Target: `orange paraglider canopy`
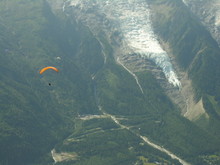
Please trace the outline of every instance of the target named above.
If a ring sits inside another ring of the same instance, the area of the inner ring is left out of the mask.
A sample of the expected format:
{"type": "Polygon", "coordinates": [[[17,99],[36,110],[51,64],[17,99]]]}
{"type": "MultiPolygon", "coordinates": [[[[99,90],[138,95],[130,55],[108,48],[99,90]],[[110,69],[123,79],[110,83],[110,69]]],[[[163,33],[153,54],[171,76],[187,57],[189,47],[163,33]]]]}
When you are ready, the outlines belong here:
{"type": "Polygon", "coordinates": [[[50,69],[56,70],[54,71],[59,72],[59,70],[57,68],[50,66],[46,67],[43,67],[45,68],[41,69],[39,73],[41,74],[47,70],[50,69]]]}

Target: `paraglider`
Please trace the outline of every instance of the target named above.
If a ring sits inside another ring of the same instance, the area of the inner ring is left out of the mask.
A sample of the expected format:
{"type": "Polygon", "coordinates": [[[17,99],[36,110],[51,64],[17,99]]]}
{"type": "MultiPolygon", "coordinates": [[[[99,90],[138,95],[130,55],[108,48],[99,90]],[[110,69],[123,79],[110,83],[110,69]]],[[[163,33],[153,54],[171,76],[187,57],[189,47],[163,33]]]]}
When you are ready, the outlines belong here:
{"type": "MultiPolygon", "coordinates": [[[[46,70],[51,69],[57,72],[59,72],[59,71],[56,67],[48,66],[49,67],[45,67],[41,69],[39,73],[42,74],[46,71],[46,70]]],[[[53,84],[49,83],[47,84],[50,86],[53,84]]]]}
{"type": "Polygon", "coordinates": [[[47,70],[49,69],[53,69],[54,71],[59,72],[59,70],[57,68],[50,66],[46,67],[43,67],[45,68],[41,69],[39,73],[42,74],[47,70]]]}

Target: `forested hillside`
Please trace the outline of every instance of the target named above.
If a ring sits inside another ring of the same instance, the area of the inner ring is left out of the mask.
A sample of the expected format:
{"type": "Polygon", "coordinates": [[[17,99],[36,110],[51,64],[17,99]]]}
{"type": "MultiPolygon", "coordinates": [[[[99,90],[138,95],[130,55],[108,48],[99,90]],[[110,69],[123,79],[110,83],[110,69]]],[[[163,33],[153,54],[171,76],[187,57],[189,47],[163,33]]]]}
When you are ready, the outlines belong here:
{"type": "Polygon", "coordinates": [[[161,0],[149,1],[154,9],[154,22],[155,30],[164,42],[169,44],[180,68],[187,72],[192,80],[196,95],[196,99],[203,99],[204,106],[209,116],[209,120],[201,118],[193,122],[182,116],[179,107],[173,103],[150,70],[135,72],[137,79],[127,70],[115,60],[115,47],[103,36],[95,36],[91,29],[72,16],[64,13],[58,2],[42,0],[1,0],[0,5],[0,145],[0,164],[7,165],[47,165],[55,163],[59,165],[86,164],[146,164],[150,163],[155,164],[159,163],[166,164],[181,164],[182,160],[192,164],[216,164],[220,162],[219,101],[219,51],[218,46],[201,24],[183,5],[181,1],[161,0]],[[49,70],[43,74],[39,74],[40,69],[46,66],[53,66],[59,69],[58,73],[49,70]],[[158,6],[170,10],[159,10],[158,6]],[[172,154],[178,156],[173,159],[172,154]]]}
{"type": "Polygon", "coordinates": [[[77,30],[73,24],[67,21],[60,22],[53,14],[46,1],[21,0],[15,1],[0,1],[1,14],[0,33],[1,37],[0,42],[0,84],[0,100],[1,102],[0,107],[1,113],[0,117],[1,123],[0,128],[0,141],[1,145],[0,154],[0,164],[29,164],[40,161],[54,146],[58,142],[69,134],[74,125],[72,120],[76,114],[87,113],[92,113],[97,111],[93,97],[93,91],[91,84],[90,76],[87,70],[83,70],[79,63],[74,62],[79,58],[76,56],[81,56],[83,61],[83,56],[89,54],[94,57],[89,60],[92,65],[92,60],[96,61],[96,66],[87,67],[88,71],[93,71],[100,67],[103,61],[100,52],[100,47],[97,41],[91,37],[90,33],[85,28],[82,32],[77,30]],[[49,71],[41,76],[38,71],[44,67],[52,65],[59,69],[59,74],[49,71]],[[87,47],[81,48],[84,45],[91,45],[87,47]],[[52,84],[50,87],[48,83],[52,84]]]}

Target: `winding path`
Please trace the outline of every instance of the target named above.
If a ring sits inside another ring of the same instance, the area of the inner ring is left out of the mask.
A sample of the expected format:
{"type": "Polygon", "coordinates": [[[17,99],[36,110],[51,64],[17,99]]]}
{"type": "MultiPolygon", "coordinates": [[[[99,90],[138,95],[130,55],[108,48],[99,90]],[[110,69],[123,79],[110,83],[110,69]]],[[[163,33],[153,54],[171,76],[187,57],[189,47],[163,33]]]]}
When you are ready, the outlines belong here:
{"type": "Polygon", "coordinates": [[[129,127],[124,125],[120,123],[118,119],[116,117],[105,112],[104,113],[101,106],[98,106],[100,111],[102,112],[104,116],[107,116],[113,120],[118,126],[124,129],[126,129],[134,134],[140,138],[147,144],[156,149],[166,154],[172,158],[172,159],[176,159],[177,160],[183,165],[189,165],[191,164],[187,162],[177,156],[168,150],[163,147],[160,146],[150,141],[148,138],[137,133],[133,133],[135,132],[131,130],[130,129],[129,127]]]}

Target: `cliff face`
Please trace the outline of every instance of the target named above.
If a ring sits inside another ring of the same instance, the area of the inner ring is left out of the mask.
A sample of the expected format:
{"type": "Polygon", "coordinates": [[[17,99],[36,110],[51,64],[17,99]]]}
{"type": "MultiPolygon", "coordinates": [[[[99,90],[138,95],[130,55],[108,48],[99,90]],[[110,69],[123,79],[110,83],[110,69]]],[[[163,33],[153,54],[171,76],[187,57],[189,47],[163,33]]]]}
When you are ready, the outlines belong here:
{"type": "MultiPolygon", "coordinates": [[[[186,106],[190,113],[194,111],[194,107],[199,100],[200,100],[202,95],[206,93],[206,94],[215,95],[215,98],[218,99],[218,95],[215,89],[218,89],[219,74],[218,71],[217,61],[219,61],[219,48],[216,42],[213,38],[211,34],[198,18],[198,16],[191,12],[191,10],[189,7],[193,6],[191,1],[185,1],[185,5],[182,1],[177,1],[173,2],[168,0],[166,1],[161,1],[149,1],[151,5],[153,13],[152,18],[154,26],[156,32],[160,37],[161,41],[160,41],[164,48],[166,50],[173,60],[174,66],[176,66],[177,72],[179,74],[182,85],[181,93],[185,99],[186,106]],[[210,84],[211,80],[214,84],[210,84]],[[192,108],[189,107],[193,104],[192,108]]],[[[198,3],[204,6],[209,2],[197,1],[193,1],[195,6],[199,6],[198,3]]],[[[201,112],[205,112],[205,110],[201,108],[201,112]]],[[[216,12],[210,12],[214,15],[216,12]]]]}

